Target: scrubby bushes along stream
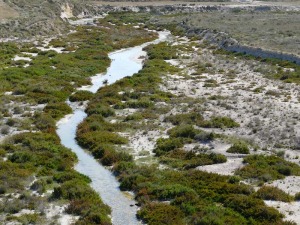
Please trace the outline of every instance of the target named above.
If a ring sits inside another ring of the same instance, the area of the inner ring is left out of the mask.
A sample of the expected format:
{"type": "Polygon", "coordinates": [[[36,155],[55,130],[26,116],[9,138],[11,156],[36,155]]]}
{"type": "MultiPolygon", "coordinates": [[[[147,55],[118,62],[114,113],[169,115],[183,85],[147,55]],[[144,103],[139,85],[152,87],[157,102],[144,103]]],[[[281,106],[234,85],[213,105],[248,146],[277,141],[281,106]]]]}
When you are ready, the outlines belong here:
{"type": "MultiPolygon", "coordinates": [[[[43,51],[36,49],[34,45],[19,43],[10,43],[0,44],[0,93],[1,117],[9,126],[7,132],[2,128],[4,134],[17,127],[23,133],[14,135],[6,140],[0,147],[0,175],[2,181],[0,185],[0,195],[2,200],[0,204],[0,213],[10,213],[5,220],[24,222],[32,224],[46,224],[45,212],[50,204],[61,205],[67,205],[66,212],[75,215],[79,215],[79,219],[75,224],[111,224],[109,216],[110,210],[101,200],[99,196],[90,186],[90,179],[74,171],[74,164],[77,158],[70,150],[62,146],[58,137],[55,132],[57,120],[73,111],[65,102],[75,89],[80,86],[90,84],[89,76],[105,71],[109,64],[108,52],[118,49],[138,45],[157,38],[155,33],[122,25],[118,26],[111,26],[105,20],[99,22],[98,26],[77,27],[76,32],[64,37],[59,37],[51,41],[50,45],[65,48],[62,54],[52,51],[43,51]],[[11,59],[16,55],[34,51],[39,54],[35,57],[27,56],[33,59],[24,68],[25,63],[17,63],[11,59]],[[35,210],[33,214],[25,214],[21,216],[13,216],[23,209],[35,210]],[[15,114],[24,113],[20,119],[10,118],[15,114]],[[12,103],[21,106],[20,108],[10,109],[12,103]],[[12,91],[12,95],[3,95],[8,91],[12,91]],[[32,191],[37,193],[32,196],[32,191]],[[32,107],[34,113],[30,112],[32,107]]],[[[126,143],[126,139],[106,131],[94,131],[97,135],[89,142],[100,141],[109,137],[114,144],[126,143]]],[[[92,98],[92,93],[80,91],[71,96],[71,101],[83,101],[92,98]]],[[[127,155],[123,156],[120,153],[120,158],[115,159],[107,155],[103,161],[107,164],[115,163],[121,159],[130,160],[127,155]]],[[[103,117],[110,113],[104,111],[108,108],[101,110],[103,117]]],[[[97,154],[101,154],[101,148],[96,148],[97,154]]],[[[96,123],[93,129],[97,129],[96,123]]]]}
{"type": "MultiPolygon", "coordinates": [[[[157,98],[161,102],[176,101],[177,96],[159,91],[159,84],[162,80],[162,76],[178,72],[178,69],[166,63],[160,55],[169,55],[161,52],[170,50],[167,44],[160,44],[147,47],[148,54],[152,56],[148,59],[140,72],[131,77],[127,77],[111,85],[101,88],[90,101],[87,109],[88,117],[78,126],[77,139],[80,144],[89,149],[96,158],[106,165],[112,165],[113,170],[120,182],[120,188],[125,191],[134,191],[136,198],[141,208],[137,216],[149,225],[170,224],[234,224],[239,225],[243,224],[264,225],[268,224],[287,225],[294,223],[282,221],[283,215],[273,208],[266,206],[264,202],[265,197],[261,192],[257,193],[248,185],[239,182],[239,177],[217,175],[192,169],[199,165],[218,163],[227,161],[223,155],[189,152],[182,150],[184,144],[195,141],[209,141],[215,138],[215,134],[202,131],[193,125],[200,126],[205,119],[197,112],[166,117],[165,121],[177,125],[168,131],[169,138],[158,138],[155,150],[157,160],[166,165],[165,169],[161,169],[155,164],[144,165],[134,162],[124,146],[126,138],[124,132],[133,132],[143,127],[146,133],[148,127],[158,128],[154,122],[160,109],[168,111],[167,107],[158,109],[154,103],[157,98]],[[115,117],[117,109],[139,108],[138,112],[120,121],[120,117],[115,117]],[[149,117],[144,114],[150,111],[154,116],[149,117]],[[113,118],[118,120],[113,123],[108,122],[113,118]],[[149,102],[141,105],[140,102],[149,102]]],[[[239,126],[233,120],[226,118],[220,118],[211,120],[210,127],[220,127],[224,129],[239,126]]],[[[297,171],[299,167],[295,168],[288,164],[297,171]]],[[[240,172],[242,177],[247,176],[240,172]]]]}

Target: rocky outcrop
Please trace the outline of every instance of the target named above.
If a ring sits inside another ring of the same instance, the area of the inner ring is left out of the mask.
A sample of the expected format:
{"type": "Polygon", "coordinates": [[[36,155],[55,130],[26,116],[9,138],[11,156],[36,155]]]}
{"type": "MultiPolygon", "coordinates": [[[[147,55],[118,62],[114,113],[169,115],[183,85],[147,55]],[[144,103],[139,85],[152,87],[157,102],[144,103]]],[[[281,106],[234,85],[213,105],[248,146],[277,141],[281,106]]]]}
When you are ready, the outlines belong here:
{"type": "Polygon", "coordinates": [[[9,6],[19,13],[19,17],[17,18],[10,19],[0,22],[0,38],[7,38],[16,37],[20,39],[25,39],[42,35],[47,35],[63,33],[69,30],[69,25],[66,20],[66,18],[74,17],[80,16],[78,17],[91,16],[97,12],[93,8],[83,3],[73,0],[36,0],[32,1],[22,0],[4,0],[5,4],[9,6]]]}
{"type": "Polygon", "coordinates": [[[259,48],[250,47],[237,44],[238,45],[225,46],[221,46],[225,49],[229,51],[247,54],[250,55],[257,57],[264,58],[272,58],[289,61],[297,64],[300,65],[300,57],[290,54],[277,52],[266,50],[259,48]]]}
{"type": "Polygon", "coordinates": [[[285,53],[272,51],[256,47],[252,47],[243,45],[241,44],[236,40],[232,38],[227,34],[222,32],[213,31],[206,29],[195,29],[187,27],[182,24],[181,23],[181,27],[185,29],[187,31],[187,35],[190,36],[197,36],[213,44],[215,44],[219,47],[232,52],[236,52],[251,55],[256,57],[265,58],[272,58],[289,61],[297,64],[300,65],[300,57],[292,54],[285,53]]]}

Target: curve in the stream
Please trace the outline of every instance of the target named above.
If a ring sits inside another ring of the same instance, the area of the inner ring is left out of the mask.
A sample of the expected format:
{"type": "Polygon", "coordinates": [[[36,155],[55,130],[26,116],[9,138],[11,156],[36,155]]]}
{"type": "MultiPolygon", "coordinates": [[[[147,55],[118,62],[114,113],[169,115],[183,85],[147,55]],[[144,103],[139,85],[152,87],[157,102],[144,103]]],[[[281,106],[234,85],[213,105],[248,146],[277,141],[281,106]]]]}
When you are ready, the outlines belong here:
{"type": "MultiPolygon", "coordinates": [[[[57,123],[57,133],[60,138],[63,145],[71,149],[78,156],[78,164],[74,167],[77,171],[89,177],[92,181],[91,185],[96,192],[100,195],[104,203],[111,207],[112,211],[112,223],[115,225],[131,225],[140,224],[136,217],[136,213],[138,209],[135,204],[136,202],[122,192],[120,191],[118,182],[111,172],[104,167],[87,152],[78,145],[75,139],[77,126],[81,122],[85,119],[87,115],[82,108],[75,108],[73,114],[68,115],[57,123]]],[[[159,38],[152,42],[146,43],[142,45],[114,52],[110,54],[111,64],[106,73],[92,77],[92,85],[90,86],[80,88],[94,93],[103,85],[103,81],[107,80],[109,85],[120,79],[127,76],[131,76],[139,71],[142,67],[142,61],[141,57],[146,55],[142,48],[152,43],[157,43],[166,40],[170,32],[159,32],[159,38]]]]}

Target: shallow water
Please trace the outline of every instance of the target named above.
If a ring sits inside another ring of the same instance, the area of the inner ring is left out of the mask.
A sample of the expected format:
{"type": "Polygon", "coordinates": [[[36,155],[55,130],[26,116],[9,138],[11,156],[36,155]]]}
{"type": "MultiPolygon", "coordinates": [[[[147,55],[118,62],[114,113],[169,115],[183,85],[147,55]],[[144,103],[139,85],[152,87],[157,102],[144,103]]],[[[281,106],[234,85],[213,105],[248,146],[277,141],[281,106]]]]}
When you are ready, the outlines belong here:
{"type": "MultiPolygon", "coordinates": [[[[59,136],[63,145],[71,149],[78,156],[78,162],[75,168],[77,171],[90,177],[92,181],[91,185],[96,192],[100,195],[104,203],[110,206],[112,210],[112,221],[114,225],[131,225],[140,224],[136,217],[136,213],[138,209],[135,205],[136,202],[119,190],[119,184],[113,174],[92,157],[89,153],[84,150],[77,144],[75,139],[76,135],[76,130],[79,123],[82,122],[87,115],[82,108],[76,108],[73,114],[68,115],[57,123],[57,133],[59,136]]],[[[100,74],[92,77],[92,85],[83,87],[80,89],[90,91],[94,93],[103,85],[103,81],[106,80],[111,84],[118,80],[127,76],[131,76],[142,68],[142,59],[139,57],[147,55],[142,49],[142,48],[151,43],[157,43],[166,40],[170,32],[160,32],[159,37],[156,41],[144,44],[143,45],[114,52],[108,55],[112,61],[110,66],[105,74],[100,74]]]]}

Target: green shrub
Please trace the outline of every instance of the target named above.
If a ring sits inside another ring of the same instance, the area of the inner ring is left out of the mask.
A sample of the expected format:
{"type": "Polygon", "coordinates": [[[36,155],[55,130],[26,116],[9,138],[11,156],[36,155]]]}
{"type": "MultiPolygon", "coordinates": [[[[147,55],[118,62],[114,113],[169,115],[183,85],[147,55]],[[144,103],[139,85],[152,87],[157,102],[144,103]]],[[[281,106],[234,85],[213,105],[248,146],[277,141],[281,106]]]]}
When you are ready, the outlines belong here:
{"type": "Polygon", "coordinates": [[[123,172],[129,171],[130,170],[134,170],[132,169],[136,168],[136,166],[134,162],[121,161],[115,164],[113,169],[114,169],[115,174],[118,175],[122,173],[123,172]]]}
{"type": "Polygon", "coordinates": [[[97,114],[102,115],[104,117],[114,116],[115,114],[114,110],[110,107],[102,104],[100,103],[96,104],[89,104],[88,109],[87,107],[86,112],[88,115],[97,114]]]}
{"type": "Polygon", "coordinates": [[[91,182],[91,179],[85,175],[79,173],[75,171],[66,171],[62,172],[54,174],[53,179],[55,181],[58,183],[63,183],[67,181],[75,179],[79,180],[83,180],[84,182],[89,183],[91,182]]]}
{"type": "Polygon", "coordinates": [[[54,132],[56,127],[55,121],[50,115],[43,113],[41,114],[35,114],[34,117],[34,123],[37,129],[42,131],[45,132],[54,132]]]}
{"type": "Polygon", "coordinates": [[[69,97],[69,100],[72,102],[81,101],[85,101],[90,100],[93,96],[94,94],[91,92],[83,90],[79,90],[81,91],[78,91],[69,97]]]}
{"type": "Polygon", "coordinates": [[[106,166],[110,166],[121,161],[131,162],[133,159],[133,157],[127,153],[125,152],[107,151],[104,155],[101,160],[102,164],[106,166]]]}
{"type": "Polygon", "coordinates": [[[91,149],[91,151],[94,157],[98,159],[99,159],[103,158],[106,153],[109,152],[115,152],[115,150],[114,146],[110,144],[105,144],[105,143],[103,144],[99,144],[95,147],[91,149]]]}
{"type": "Polygon", "coordinates": [[[192,220],[192,224],[207,225],[219,225],[223,224],[238,225],[244,225],[248,224],[246,219],[242,216],[236,212],[229,208],[226,208],[221,206],[213,205],[214,206],[207,205],[209,206],[204,205],[202,210],[198,213],[199,215],[193,217],[192,220]]]}
{"type": "Polygon", "coordinates": [[[140,99],[142,100],[132,101],[132,100],[127,102],[124,104],[124,108],[148,108],[154,106],[154,103],[152,101],[145,99],[140,99]]]}
{"type": "Polygon", "coordinates": [[[1,133],[1,134],[5,135],[9,134],[10,130],[10,127],[6,125],[2,126],[0,131],[1,133]]]}
{"type": "Polygon", "coordinates": [[[90,116],[86,119],[86,120],[79,124],[77,131],[78,135],[80,136],[81,132],[82,133],[93,131],[103,131],[118,132],[122,131],[128,127],[128,125],[124,123],[118,123],[120,122],[115,123],[111,123],[104,120],[103,116],[98,114],[94,114],[90,116]]]}
{"type": "Polygon", "coordinates": [[[192,189],[187,187],[180,184],[169,184],[171,185],[166,185],[153,188],[150,193],[153,195],[155,195],[159,200],[164,201],[175,199],[177,197],[183,196],[188,194],[193,196],[193,198],[197,198],[198,197],[196,192],[192,189]]]}
{"type": "Polygon", "coordinates": [[[235,176],[230,176],[230,178],[228,180],[229,183],[234,184],[239,183],[241,179],[239,178],[241,177],[235,176]]]}
{"type": "Polygon", "coordinates": [[[214,140],[215,136],[215,134],[213,133],[211,133],[199,130],[199,134],[198,132],[194,137],[195,140],[202,142],[208,142],[214,140]]]}
{"type": "Polygon", "coordinates": [[[17,120],[12,118],[10,118],[6,121],[6,125],[11,126],[13,126],[17,124],[17,120]]]}
{"type": "Polygon", "coordinates": [[[292,196],[291,196],[280,189],[276,187],[267,186],[263,186],[255,193],[255,197],[257,197],[266,200],[281,201],[285,202],[289,202],[292,200],[292,196]]]}
{"type": "Polygon", "coordinates": [[[174,48],[176,48],[170,44],[166,42],[161,42],[161,43],[154,45],[153,44],[148,46],[144,48],[148,53],[149,60],[150,59],[161,59],[166,60],[173,59],[177,58],[177,54],[174,48]]]}
{"type": "Polygon", "coordinates": [[[67,114],[73,113],[72,112],[72,110],[70,106],[63,102],[59,102],[61,103],[51,103],[47,104],[45,108],[44,107],[44,112],[46,113],[56,120],[60,119],[61,118],[67,114]]]}
{"type": "Polygon", "coordinates": [[[126,118],[124,120],[125,122],[130,121],[138,121],[143,119],[143,115],[140,113],[136,113],[126,116],[126,118]]]}
{"type": "Polygon", "coordinates": [[[238,143],[234,143],[226,152],[231,153],[248,154],[251,153],[248,151],[250,151],[247,144],[243,142],[236,142],[238,143]]]}
{"type": "Polygon", "coordinates": [[[82,146],[89,147],[89,148],[94,146],[96,144],[110,143],[113,144],[127,144],[128,140],[126,138],[122,137],[119,135],[111,132],[105,131],[94,131],[92,132],[88,132],[81,135],[77,138],[79,142],[82,146]]]}
{"type": "Polygon", "coordinates": [[[19,199],[13,199],[10,201],[4,202],[0,202],[0,212],[8,213],[10,214],[14,214],[20,212],[24,207],[25,209],[25,203],[19,199]]]}
{"type": "Polygon", "coordinates": [[[5,194],[7,190],[5,186],[0,186],[0,195],[1,195],[5,194]]]}
{"type": "Polygon", "coordinates": [[[166,225],[164,224],[173,225],[181,225],[185,224],[183,220],[184,215],[183,214],[178,208],[167,204],[159,203],[153,203],[142,207],[138,212],[138,215],[137,213],[138,218],[143,219],[147,224],[152,225],[166,225]]]}
{"type": "Polygon", "coordinates": [[[60,199],[77,200],[93,198],[98,198],[98,195],[93,191],[89,188],[89,187],[84,181],[80,180],[77,180],[73,179],[75,180],[70,180],[65,182],[60,186],[59,187],[55,187],[51,197],[54,199],[60,199]]]}
{"type": "Polygon", "coordinates": [[[154,151],[158,156],[170,151],[174,150],[175,149],[183,147],[183,143],[182,139],[178,138],[166,138],[168,139],[163,138],[159,138],[156,143],[156,145],[154,151]]]}
{"type": "Polygon", "coordinates": [[[42,179],[39,180],[34,182],[30,187],[30,189],[36,191],[40,194],[44,193],[46,190],[46,181],[42,179]]]}
{"type": "Polygon", "coordinates": [[[35,214],[23,214],[15,219],[17,220],[17,221],[23,224],[37,224],[42,222],[42,219],[38,213],[33,213],[35,214]]]}
{"type": "Polygon", "coordinates": [[[224,155],[212,153],[211,154],[207,154],[203,153],[197,154],[193,151],[186,151],[178,149],[172,151],[165,154],[160,158],[160,162],[169,165],[174,168],[184,169],[188,169],[195,168],[199,166],[215,164],[219,163],[223,163],[227,161],[227,159],[224,155]]]}
{"type": "Polygon", "coordinates": [[[208,128],[230,128],[239,127],[240,125],[232,119],[228,117],[213,117],[208,121],[204,121],[200,126],[208,128]]]}
{"type": "Polygon", "coordinates": [[[265,206],[263,201],[262,200],[249,197],[242,195],[234,195],[230,197],[224,202],[224,206],[232,209],[244,215],[244,217],[249,218],[255,218],[255,220],[262,222],[275,222],[283,218],[283,215],[281,214],[275,209],[271,207],[267,207],[265,206]]]}
{"type": "Polygon", "coordinates": [[[223,154],[210,153],[209,156],[209,160],[210,158],[213,162],[213,164],[222,163],[228,162],[227,161],[227,160],[226,156],[222,155],[223,154]]]}
{"type": "Polygon", "coordinates": [[[20,152],[16,152],[9,156],[8,159],[9,160],[12,162],[17,163],[24,163],[29,162],[35,159],[34,158],[34,157],[31,152],[27,151],[24,151],[20,152]]]}
{"type": "Polygon", "coordinates": [[[300,168],[297,164],[286,161],[279,157],[273,155],[269,156],[259,155],[248,155],[244,160],[245,166],[240,169],[236,171],[236,175],[238,175],[245,179],[256,179],[264,182],[278,179],[282,179],[286,176],[291,174],[292,175],[300,175],[300,168]]]}
{"type": "Polygon", "coordinates": [[[168,134],[173,138],[178,138],[182,137],[183,138],[189,138],[193,139],[195,136],[199,131],[195,129],[192,125],[180,125],[168,130],[168,134]]]}
{"type": "Polygon", "coordinates": [[[208,79],[210,80],[205,80],[205,82],[203,86],[204,87],[218,87],[219,85],[217,81],[212,79],[208,79]]]}

